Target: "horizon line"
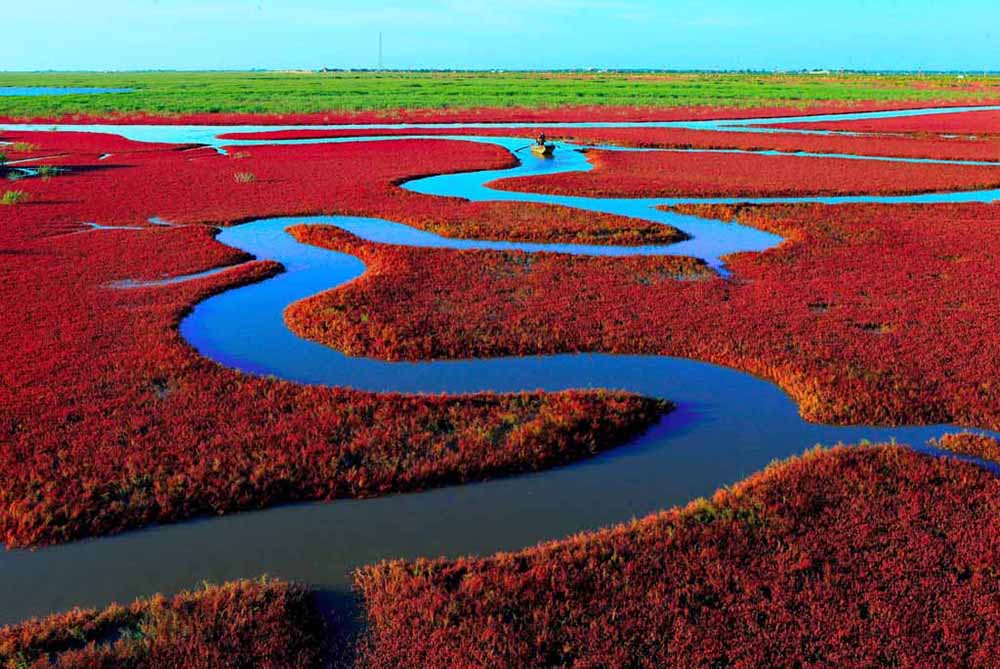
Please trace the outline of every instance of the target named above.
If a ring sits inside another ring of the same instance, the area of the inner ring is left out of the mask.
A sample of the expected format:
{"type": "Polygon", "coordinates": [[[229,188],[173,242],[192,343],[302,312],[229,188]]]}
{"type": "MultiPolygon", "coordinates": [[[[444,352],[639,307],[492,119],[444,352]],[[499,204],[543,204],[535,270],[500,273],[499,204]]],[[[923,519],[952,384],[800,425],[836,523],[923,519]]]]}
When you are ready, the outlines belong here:
{"type": "Polygon", "coordinates": [[[474,67],[464,68],[338,67],[323,66],[318,68],[215,68],[209,69],[181,68],[105,69],[24,69],[0,70],[0,74],[128,74],[173,73],[299,73],[321,74],[343,72],[388,73],[477,73],[488,74],[511,73],[650,73],[691,74],[861,74],[968,75],[1000,75],[1000,70],[978,69],[898,69],[817,67],[813,68],[748,68],[736,69],[714,68],[636,68],[618,67],[530,68],[474,67]]]}

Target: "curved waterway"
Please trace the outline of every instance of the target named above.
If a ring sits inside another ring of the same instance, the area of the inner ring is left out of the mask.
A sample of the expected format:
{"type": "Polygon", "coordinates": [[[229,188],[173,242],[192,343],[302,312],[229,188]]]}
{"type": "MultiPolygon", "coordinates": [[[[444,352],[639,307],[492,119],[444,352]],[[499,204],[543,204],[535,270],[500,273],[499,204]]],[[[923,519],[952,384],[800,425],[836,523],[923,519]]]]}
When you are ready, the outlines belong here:
{"type": "MultiPolygon", "coordinates": [[[[781,242],[780,238],[751,228],[658,211],[654,205],[684,202],[734,202],[746,199],[619,200],[553,196],[491,190],[485,184],[497,178],[544,172],[590,169],[584,156],[562,145],[555,160],[545,161],[526,155],[514,169],[429,177],[405,184],[415,192],[472,199],[541,202],[629,216],[676,226],[692,237],[675,245],[640,247],[525,244],[447,239],[385,220],[341,217],[304,217],[265,219],[221,230],[219,241],[262,258],[280,261],[287,271],[263,282],[231,290],[201,302],[181,324],[181,333],[202,354],[236,370],[298,381],[378,391],[454,393],[580,388],[614,388],[673,400],[679,408],[634,442],[583,462],[545,472],[420,493],[320,504],[300,504],[155,528],[35,551],[10,551],[0,554],[0,624],[81,605],[92,606],[191,587],[203,580],[220,581],[265,574],[309,583],[325,594],[332,609],[352,608],[349,575],[353,568],[385,558],[468,554],[510,550],[625,520],[689,501],[761,469],[771,460],[799,453],[817,443],[897,440],[918,445],[949,430],[949,426],[887,428],[868,426],[834,427],[802,422],[794,403],[777,386],[741,372],[695,361],[659,356],[584,354],[398,363],[350,357],[292,334],[283,324],[282,311],[289,303],[348,282],[363,274],[364,264],[352,256],[298,243],[284,230],[291,224],[332,224],[372,241],[444,248],[519,249],[528,252],[553,251],[599,255],[678,254],[698,256],[723,274],[722,256],[737,251],[761,251],[781,242]]],[[[62,126],[117,134],[146,141],[199,142],[217,147],[268,142],[217,140],[218,134],[247,131],[247,127],[143,126],[62,126]]],[[[991,201],[1000,195],[994,191],[891,197],[759,199],[752,201],[892,202],[991,201]]],[[[461,136],[456,139],[495,143],[511,150],[525,140],[461,136]]],[[[714,122],[712,129],[739,128],[762,120],[714,122]]],[[[908,115],[914,111],[836,116],[860,118],[908,115]]],[[[574,126],[629,127],[665,124],[561,124],[574,126]]]]}

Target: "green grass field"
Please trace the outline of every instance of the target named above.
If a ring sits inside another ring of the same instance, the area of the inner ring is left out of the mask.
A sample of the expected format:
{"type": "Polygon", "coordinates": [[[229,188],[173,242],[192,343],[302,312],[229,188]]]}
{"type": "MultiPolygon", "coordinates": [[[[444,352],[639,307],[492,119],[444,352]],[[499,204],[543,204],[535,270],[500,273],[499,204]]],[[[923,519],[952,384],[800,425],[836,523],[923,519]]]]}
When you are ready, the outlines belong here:
{"type": "Polygon", "coordinates": [[[14,117],[147,112],[157,114],[248,112],[288,114],[309,112],[492,107],[552,107],[578,105],[665,107],[680,106],[798,106],[835,101],[974,101],[1000,98],[1000,76],[834,74],[592,73],[354,72],[318,73],[238,72],[156,72],[152,73],[0,73],[0,86],[82,86],[135,88],[136,92],[121,94],[27,97],[0,97],[0,115],[14,117]]]}

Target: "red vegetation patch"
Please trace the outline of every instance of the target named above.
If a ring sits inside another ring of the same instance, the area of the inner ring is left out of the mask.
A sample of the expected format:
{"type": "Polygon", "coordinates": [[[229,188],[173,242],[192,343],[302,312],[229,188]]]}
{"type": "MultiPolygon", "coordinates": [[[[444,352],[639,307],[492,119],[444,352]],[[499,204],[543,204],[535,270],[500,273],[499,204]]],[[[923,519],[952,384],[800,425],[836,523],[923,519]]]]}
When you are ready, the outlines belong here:
{"type": "Polygon", "coordinates": [[[899,194],[951,190],[974,190],[1000,187],[1000,167],[887,162],[855,159],[672,152],[623,152],[595,150],[588,153],[594,167],[592,171],[553,174],[500,180],[492,183],[492,187],[509,190],[595,197],[756,197],[865,194],[899,194]]]}
{"type": "MultiPolygon", "coordinates": [[[[60,160],[47,163],[78,167],[76,178],[61,178],[50,183],[22,182],[37,205],[45,204],[45,228],[66,232],[83,221],[120,225],[142,224],[154,214],[175,223],[227,223],[270,216],[303,214],[371,212],[379,205],[409,195],[393,186],[402,179],[433,173],[479,169],[500,169],[515,164],[511,155],[499,147],[470,143],[457,152],[455,143],[442,141],[402,140],[388,149],[361,143],[332,146],[252,147],[224,156],[212,151],[149,150],[149,144],[129,143],[103,161],[96,160],[98,152],[70,154],[60,160]],[[252,183],[236,184],[233,176],[239,172],[255,175],[252,183]]],[[[47,152],[64,153],[61,133],[30,133],[33,142],[47,152]]],[[[69,137],[69,148],[75,145],[79,138],[69,137]]]]}
{"type": "Polygon", "coordinates": [[[1000,463],[1000,441],[994,438],[972,433],[961,433],[959,434],[949,434],[934,442],[934,446],[946,450],[983,459],[996,463],[1000,463]]]}
{"type": "Polygon", "coordinates": [[[370,632],[363,665],[371,669],[402,667],[606,667],[610,668],[761,667],[990,667],[1000,652],[1000,588],[994,574],[1000,557],[1000,480],[973,465],[920,455],[902,447],[846,447],[816,452],[774,467],[712,497],[623,526],[492,558],[386,563],[359,571],[355,579],[367,603],[370,632]]]}
{"type": "Polygon", "coordinates": [[[99,155],[108,153],[123,152],[130,153],[152,151],[182,151],[196,145],[138,142],[134,142],[115,134],[67,131],[51,132],[31,132],[12,130],[0,130],[0,141],[12,142],[15,146],[25,144],[35,147],[36,153],[57,150],[64,153],[93,154],[99,155]]]}
{"type": "Polygon", "coordinates": [[[113,605],[104,610],[77,610],[0,629],[0,665],[6,669],[44,669],[62,667],[101,669],[217,669],[255,667],[263,669],[320,668],[323,659],[324,627],[309,593],[299,586],[276,581],[241,581],[179,595],[170,599],[158,596],[126,606],[113,605]]]}
{"type": "Polygon", "coordinates": [[[446,251],[357,244],[334,231],[311,228],[296,232],[303,239],[360,255],[368,264],[368,274],[345,288],[291,306],[285,318],[300,332],[357,355],[412,359],[585,351],[674,355],[715,362],[775,380],[796,399],[804,416],[816,421],[842,423],[930,423],[951,421],[1000,428],[1000,359],[995,324],[1000,317],[1000,274],[995,272],[995,238],[1000,227],[1000,206],[980,205],[879,206],[776,205],[764,207],[685,207],[685,212],[731,220],[776,232],[789,241],[763,254],[740,254],[729,259],[733,280],[676,281],[676,275],[692,276],[698,268],[679,258],[586,258],[560,255],[446,251]]]}
{"type": "Polygon", "coordinates": [[[24,133],[42,154],[63,154],[43,163],[71,168],[80,178],[60,181],[57,198],[51,185],[22,182],[32,201],[46,204],[47,226],[60,233],[78,228],[81,221],[112,225],[142,225],[153,214],[175,223],[204,223],[219,224],[278,215],[315,213],[377,215],[447,236],[514,241],[637,244],[669,243],[685,238],[677,229],[640,220],[541,204],[481,203],[409,193],[395,186],[403,178],[441,172],[512,167],[516,160],[502,148],[476,143],[463,144],[460,153],[453,142],[429,140],[403,140],[384,146],[367,143],[337,145],[269,146],[233,149],[228,157],[209,150],[180,151],[169,145],[134,143],[115,136],[76,133],[24,133]],[[112,138],[117,151],[103,161],[97,160],[104,138],[112,138]],[[236,184],[234,177],[238,172],[253,175],[252,183],[236,184]]]}
{"type": "Polygon", "coordinates": [[[687,239],[687,235],[670,226],[628,217],[537,203],[505,202],[466,202],[448,198],[446,207],[441,206],[441,198],[434,198],[408,211],[389,210],[385,215],[392,220],[452,238],[557,243],[606,244],[622,246],[668,244],[687,239]]]}
{"type": "MultiPolygon", "coordinates": [[[[459,135],[463,134],[472,135],[479,134],[480,130],[453,128],[399,128],[373,129],[365,127],[356,128],[328,129],[291,129],[250,132],[233,132],[219,134],[219,139],[230,141],[246,141],[277,142],[295,140],[381,136],[397,136],[401,137],[430,135],[437,136],[459,135]]],[[[505,136],[502,128],[482,128],[482,134],[490,136],[505,136]]]]}
{"type": "Polygon", "coordinates": [[[972,136],[987,135],[1000,135],[1000,111],[991,110],[967,112],[908,116],[906,117],[834,121],[785,123],[775,127],[799,129],[881,133],[938,134],[946,134],[972,136]]]}
{"type": "MultiPolygon", "coordinates": [[[[793,152],[798,151],[909,158],[985,161],[1000,161],[1000,139],[945,138],[936,136],[904,137],[882,136],[878,137],[772,133],[732,132],[675,128],[533,128],[470,128],[393,129],[376,131],[379,135],[469,135],[535,138],[542,131],[552,140],[562,140],[581,145],[611,145],[642,148],[676,148],[729,149],[753,151],[770,150],[793,152]]],[[[338,130],[293,130],[253,133],[235,133],[223,136],[230,139],[273,140],[371,136],[375,131],[360,129],[338,130]]]]}
{"type": "Polygon", "coordinates": [[[591,257],[544,253],[457,251],[371,244],[333,227],[304,226],[291,229],[298,240],[354,255],[366,262],[366,274],[342,288],[293,303],[283,314],[289,327],[301,336],[323,342],[350,355],[372,356],[387,359],[467,358],[587,350],[590,338],[616,323],[633,320],[625,315],[636,306],[628,302],[613,304],[617,297],[648,286],[652,292],[671,292],[678,278],[704,278],[712,275],[702,262],[684,257],[591,257]]]}
{"type": "MultiPolygon", "coordinates": [[[[74,153],[67,160],[94,168],[49,180],[22,181],[33,197],[29,204],[4,209],[0,223],[0,300],[5,306],[0,333],[0,538],[9,546],[45,544],[203,515],[257,508],[288,501],[368,496],[533,469],[570,461],[622,442],[659,418],[667,404],[616,393],[486,395],[460,398],[379,395],[285,383],[242,375],[203,359],[183,341],[175,327],[191,305],[213,293],[275,273],[273,263],[249,263],[198,281],[148,289],[118,290],[107,287],[114,281],[180,275],[247,260],[243,255],[214,242],[212,230],[199,225],[87,231],[78,221],[142,226],[151,214],[182,223],[236,220],[253,216],[330,211],[375,215],[387,207],[432,199],[394,189],[393,182],[428,171],[498,167],[510,161],[505,151],[476,145],[457,153],[451,143],[413,141],[382,152],[367,146],[261,148],[239,159],[198,152],[124,152],[99,163],[74,153]],[[257,174],[258,180],[246,185],[233,182],[233,169],[257,174]]],[[[39,135],[38,142],[57,148],[56,135],[39,135]]]]}

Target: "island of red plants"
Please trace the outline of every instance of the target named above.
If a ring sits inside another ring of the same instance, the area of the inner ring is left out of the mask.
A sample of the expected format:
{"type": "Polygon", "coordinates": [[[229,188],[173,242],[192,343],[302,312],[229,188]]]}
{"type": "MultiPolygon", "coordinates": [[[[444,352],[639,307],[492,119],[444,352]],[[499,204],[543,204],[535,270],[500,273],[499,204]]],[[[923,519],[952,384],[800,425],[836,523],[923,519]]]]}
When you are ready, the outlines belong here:
{"type": "MultiPolygon", "coordinates": [[[[668,301],[679,279],[709,279],[714,275],[701,261],[685,257],[601,257],[540,253],[438,250],[369,243],[339,229],[325,226],[299,226],[289,229],[299,241],[355,255],[366,263],[366,274],[346,287],[300,301],[287,308],[283,317],[290,328],[301,336],[320,341],[351,355],[396,360],[492,357],[591,350],[593,335],[611,324],[636,324],[645,317],[632,292],[646,290],[652,299],[668,301]]],[[[648,336],[635,331],[635,346],[648,336]]]]}
{"type": "Polygon", "coordinates": [[[627,217],[536,203],[508,202],[468,202],[455,199],[454,206],[446,208],[437,207],[414,211],[390,211],[384,215],[392,220],[452,238],[545,243],[608,244],[625,246],[670,244],[686,239],[687,235],[670,226],[627,217]]]}
{"type": "Polygon", "coordinates": [[[493,188],[564,195],[625,198],[718,197],[764,197],[867,194],[902,194],[938,191],[990,189],[1000,187],[1000,166],[928,164],[878,161],[831,157],[827,158],[742,154],[669,152],[631,152],[592,150],[587,154],[595,169],[588,172],[570,172],[506,179],[490,183],[493,188]]]}
{"type": "Polygon", "coordinates": [[[997,138],[1000,134],[1000,110],[980,110],[957,113],[928,114],[899,117],[855,120],[831,120],[820,122],[794,122],[781,124],[777,127],[792,129],[843,131],[862,133],[901,133],[920,136],[937,135],[962,136],[968,139],[997,138]]]}
{"type": "Polygon", "coordinates": [[[940,449],[994,464],[1000,464],[1000,441],[991,437],[974,433],[947,434],[939,440],[934,441],[932,445],[940,449]]]}

